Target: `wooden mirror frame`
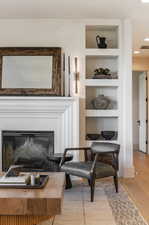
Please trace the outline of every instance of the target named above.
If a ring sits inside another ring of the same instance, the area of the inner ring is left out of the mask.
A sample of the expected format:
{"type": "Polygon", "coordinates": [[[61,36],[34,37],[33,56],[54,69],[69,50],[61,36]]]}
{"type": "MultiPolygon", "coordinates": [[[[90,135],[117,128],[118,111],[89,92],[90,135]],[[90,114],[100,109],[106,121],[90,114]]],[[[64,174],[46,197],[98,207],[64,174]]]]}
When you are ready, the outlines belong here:
{"type": "Polygon", "coordinates": [[[15,96],[60,96],[62,95],[61,90],[61,82],[62,84],[61,77],[61,48],[55,47],[0,47],[0,95],[15,96]],[[52,71],[52,87],[51,89],[47,89],[25,88],[2,88],[2,72],[3,60],[3,56],[53,56],[52,71]]]}

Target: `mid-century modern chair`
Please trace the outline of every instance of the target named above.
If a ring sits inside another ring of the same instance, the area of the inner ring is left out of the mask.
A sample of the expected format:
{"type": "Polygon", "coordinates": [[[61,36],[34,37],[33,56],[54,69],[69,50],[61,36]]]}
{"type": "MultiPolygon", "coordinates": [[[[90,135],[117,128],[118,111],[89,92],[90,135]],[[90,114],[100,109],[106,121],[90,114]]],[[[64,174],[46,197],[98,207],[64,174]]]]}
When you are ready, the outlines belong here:
{"type": "Polygon", "coordinates": [[[80,177],[85,178],[87,179],[91,189],[91,202],[95,201],[94,200],[94,198],[95,180],[101,178],[113,176],[116,192],[118,192],[118,176],[117,174],[119,166],[118,165],[118,159],[120,147],[120,145],[111,143],[99,142],[101,143],[94,142],[91,147],[70,148],[66,148],[60,164],[61,171],[65,172],[66,176],[72,175],[80,177]],[[83,161],[79,161],[65,162],[65,157],[68,151],[81,151],[83,150],[84,152],[84,156],[85,160],[83,161]]]}

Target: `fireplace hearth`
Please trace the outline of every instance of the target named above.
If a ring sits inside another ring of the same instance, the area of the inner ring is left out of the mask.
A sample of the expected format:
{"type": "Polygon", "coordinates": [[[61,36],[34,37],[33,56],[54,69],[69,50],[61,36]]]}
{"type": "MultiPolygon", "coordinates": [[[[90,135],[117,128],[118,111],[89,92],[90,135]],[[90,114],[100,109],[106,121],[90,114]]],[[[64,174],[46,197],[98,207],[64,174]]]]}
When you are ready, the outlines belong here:
{"type": "Polygon", "coordinates": [[[2,169],[3,171],[7,171],[10,166],[15,164],[18,165],[23,165],[28,168],[37,169],[41,169],[45,170],[49,168],[51,163],[47,160],[49,155],[54,153],[54,131],[2,131],[2,169]]]}

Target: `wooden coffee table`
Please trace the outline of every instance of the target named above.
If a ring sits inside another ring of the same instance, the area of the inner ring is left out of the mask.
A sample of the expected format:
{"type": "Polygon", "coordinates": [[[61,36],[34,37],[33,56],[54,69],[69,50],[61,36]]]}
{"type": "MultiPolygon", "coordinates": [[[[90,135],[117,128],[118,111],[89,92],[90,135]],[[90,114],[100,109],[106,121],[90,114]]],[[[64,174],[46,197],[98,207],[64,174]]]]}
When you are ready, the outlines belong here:
{"type": "Polygon", "coordinates": [[[49,174],[49,179],[46,185],[43,189],[0,189],[0,225],[32,225],[37,224],[45,220],[47,220],[61,213],[61,209],[63,196],[65,177],[64,173],[58,172],[59,173],[52,172],[54,173],[42,173],[45,174],[49,174]]]}

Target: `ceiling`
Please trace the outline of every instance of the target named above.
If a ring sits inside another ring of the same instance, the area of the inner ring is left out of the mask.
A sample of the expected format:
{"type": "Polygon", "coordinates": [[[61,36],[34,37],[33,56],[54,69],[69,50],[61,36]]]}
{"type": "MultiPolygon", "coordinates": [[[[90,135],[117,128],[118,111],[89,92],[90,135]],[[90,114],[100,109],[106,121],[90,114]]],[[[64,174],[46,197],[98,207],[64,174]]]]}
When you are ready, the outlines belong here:
{"type": "MultiPolygon", "coordinates": [[[[133,25],[133,45],[135,50],[138,50],[141,45],[148,44],[149,46],[149,42],[145,44],[143,40],[145,37],[149,37],[149,3],[143,4],[142,5],[141,0],[81,0],[0,0],[0,19],[8,19],[43,18],[117,18],[115,19],[124,18],[128,18],[132,19],[133,25]]],[[[142,51],[141,55],[149,55],[149,50],[144,50],[146,51],[142,51]]]]}

